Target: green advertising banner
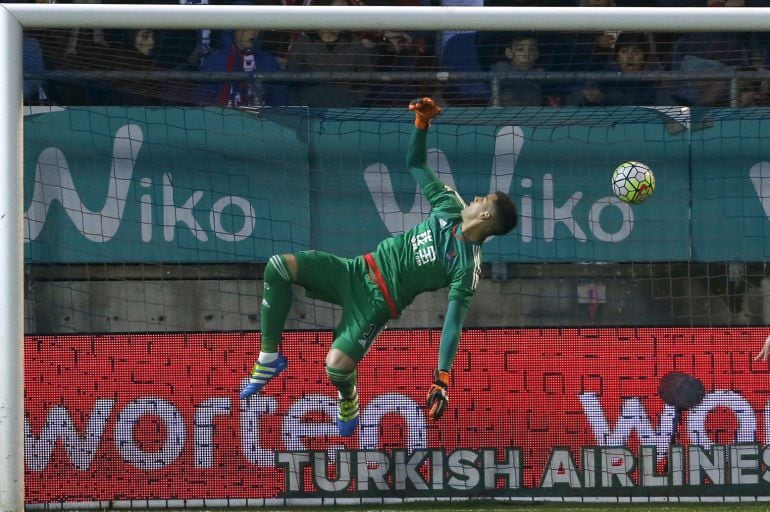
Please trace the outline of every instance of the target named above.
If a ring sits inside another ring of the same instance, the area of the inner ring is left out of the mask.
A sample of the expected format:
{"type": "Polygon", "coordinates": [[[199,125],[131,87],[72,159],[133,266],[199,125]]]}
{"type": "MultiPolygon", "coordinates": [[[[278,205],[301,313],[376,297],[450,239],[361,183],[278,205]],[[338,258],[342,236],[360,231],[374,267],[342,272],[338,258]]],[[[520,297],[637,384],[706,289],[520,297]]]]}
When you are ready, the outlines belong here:
{"type": "MultiPolygon", "coordinates": [[[[408,111],[382,109],[382,113],[344,111],[344,116],[300,110],[257,114],[216,108],[61,108],[25,117],[25,224],[26,258],[29,262],[62,263],[93,262],[221,262],[265,261],[274,253],[313,248],[350,256],[372,250],[381,239],[406,230],[430,211],[404,163],[412,126],[408,111]]],[[[530,262],[688,261],[763,260],[770,253],[768,215],[770,211],[770,163],[759,133],[769,133],[765,120],[714,119],[692,130],[688,111],[673,119],[653,109],[632,107],[620,109],[446,109],[429,136],[429,164],[468,201],[497,189],[512,194],[520,210],[520,227],[512,234],[492,239],[484,245],[485,261],[530,262]],[[626,205],[613,196],[609,181],[614,167],[627,160],[645,161],[655,172],[657,187],[651,199],[640,205],[626,205]]]]}
{"type": "Polygon", "coordinates": [[[296,130],[237,111],[216,109],[152,108],[111,108],[75,108],[25,117],[25,222],[26,260],[37,262],[200,262],[263,261],[275,253],[309,248],[309,203],[307,146],[296,138],[296,130]]]}
{"type": "MultiPolygon", "coordinates": [[[[689,249],[688,143],[682,132],[671,136],[655,111],[647,118],[631,124],[613,123],[594,126],[583,124],[591,112],[562,109],[562,116],[577,123],[560,126],[526,127],[510,123],[461,126],[435,123],[429,138],[429,164],[468,201],[499,189],[513,196],[520,210],[520,226],[513,234],[491,240],[484,245],[485,261],[546,262],[688,260],[689,249]],[[611,194],[610,177],[616,165],[628,160],[640,160],[654,168],[658,189],[648,203],[632,206],[621,202],[611,194]]],[[[336,193],[319,195],[316,200],[322,212],[338,212],[333,215],[316,215],[313,219],[314,232],[343,234],[313,239],[319,249],[355,254],[371,250],[380,238],[403,231],[429,212],[427,203],[421,198],[404,162],[411,129],[410,122],[383,129],[382,124],[326,121],[314,133],[318,165],[323,185],[336,193]]],[[[507,118],[504,109],[489,114],[496,123],[507,118]]],[[[624,112],[615,110],[615,119],[624,119],[624,112]]]]}
{"type": "Polygon", "coordinates": [[[697,260],[748,261],[767,261],[770,257],[770,161],[770,147],[767,142],[770,126],[766,111],[764,118],[736,120],[729,120],[728,110],[721,112],[726,119],[715,118],[710,126],[692,133],[692,201],[693,258],[697,260]]]}

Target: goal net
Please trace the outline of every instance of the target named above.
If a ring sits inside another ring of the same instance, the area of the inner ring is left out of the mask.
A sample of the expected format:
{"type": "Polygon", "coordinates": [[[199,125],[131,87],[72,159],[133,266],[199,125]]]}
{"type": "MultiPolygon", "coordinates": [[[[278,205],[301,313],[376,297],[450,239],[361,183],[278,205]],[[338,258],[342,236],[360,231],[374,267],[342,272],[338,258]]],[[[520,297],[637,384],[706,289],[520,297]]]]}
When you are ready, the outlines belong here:
{"type": "Polygon", "coordinates": [[[339,10],[342,29],[260,22],[258,6],[238,12],[255,20],[225,27],[215,6],[174,6],[180,17],[195,9],[198,28],[76,24],[24,28],[24,477],[26,506],[240,506],[304,503],[385,503],[412,499],[597,500],[762,495],[768,456],[765,404],[768,363],[753,360],[768,332],[770,181],[766,34],[732,22],[738,8],[724,10],[731,31],[675,32],[666,27],[667,10],[597,9],[599,21],[616,15],[618,30],[585,21],[581,8],[551,11],[573,14],[577,29],[544,27],[535,8],[521,8],[533,22],[517,21],[515,30],[468,28],[456,20],[483,10],[420,8],[454,18],[444,27],[348,27],[355,5],[339,10]],[[296,288],[282,346],[290,367],[258,396],[240,401],[237,394],[259,353],[263,269],[271,255],[318,249],[349,258],[372,251],[382,239],[404,232],[429,215],[430,207],[404,162],[414,125],[408,102],[430,95],[444,109],[428,132],[428,164],[467,200],[499,190],[510,194],[520,211],[517,230],[484,243],[482,272],[452,369],[449,410],[439,423],[428,420],[424,404],[437,361],[447,302],[446,289],[425,293],[388,325],[359,366],[360,424],[352,437],[340,437],[335,426],[337,390],[328,382],[323,365],[343,311],[296,288]],[[613,170],[628,160],[643,163],[654,175],[654,192],[642,203],[624,203],[612,189],[613,170]],[[661,379],[672,371],[694,377],[706,387],[703,399],[685,409],[658,395],[661,379]],[[656,32],[649,16],[662,20],[656,32]]]}

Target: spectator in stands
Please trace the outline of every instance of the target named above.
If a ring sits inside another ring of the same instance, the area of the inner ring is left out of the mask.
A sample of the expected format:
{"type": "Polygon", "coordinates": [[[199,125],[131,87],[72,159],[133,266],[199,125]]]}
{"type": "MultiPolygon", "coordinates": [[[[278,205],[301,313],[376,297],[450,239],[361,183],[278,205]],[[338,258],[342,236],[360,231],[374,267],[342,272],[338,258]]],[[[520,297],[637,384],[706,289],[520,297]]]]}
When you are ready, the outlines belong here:
{"type": "MultiPolygon", "coordinates": [[[[767,93],[768,85],[766,81],[759,79],[752,78],[746,79],[741,78],[737,82],[737,92],[735,101],[730,104],[739,107],[751,107],[762,106],[766,104],[767,93]]],[[[748,67],[738,68],[737,71],[742,72],[748,72],[757,71],[756,68],[750,66],[748,67]]]]}
{"type": "MultiPolygon", "coordinates": [[[[500,44],[501,38],[506,37],[499,32],[490,33],[465,30],[445,30],[440,33],[437,53],[438,61],[441,69],[451,73],[455,72],[464,73],[479,73],[487,71],[499,58],[489,49],[495,49],[508,43],[500,44]]],[[[464,106],[468,105],[479,106],[487,105],[491,97],[490,85],[487,80],[476,80],[464,81],[450,80],[443,88],[443,98],[447,103],[464,106]]],[[[485,7],[486,0],[433,0],[433,5],[457,7],[485,7]]]]}
{"type": "MultiPolygon", "coordinates": [[[[610,62],[613,58],[613,52],[619,31],[603,31],[593,35],[594,38],[593,55],[594,60],[598,60],[598,67],[603,62],[610,62]]],[[[581,0],[579,5],[583,7],[617,7],[615,0],[581,0]]]]}
{"type": "MultiPolygon", "coordinates": [[[[196,31],[196,43],[195,48],[189,57],[190,63],[193,67],[199,68],[205,59],[212,51],[212,31],[209,29],[203,29],[196,31]]],[[[179,0],[179,3],[183,5],[208,5],[210,0],[179,0]]]]}
{"type": "MultiPolygon", "coordinates": [[[[436,0],[441,6],[452,7],[483,7],[485,2],[482,0],[436,0]]],[[[439,51],[443,54],[444,48],[448,40],[458,34],[473,34],[473,38],[475,38],[475,31],[451,30],[443,30],[440,35],[439,51]]]]}
{"type": "MultiPolygon", "coordinates": [[[[683,71],[708,74],[731,71],[751,64],[746,36],[736,32],[710,32],[706,33],[688,32],[677,37],[673,45],[671,69],[675,71],[683,71]]],[[[696,81],[682,82],[672,86],[672,97],[677,104],[692,106],[717,106],[729,104],[729,80],[704,79],[696,81]]],[[[734,7],[741,7],[745,5],[745,0],[705,0],[705,5],[711,7],[727,6],[734,7]]]]}
{"type": "MultiPolygon", "coordinates": [[[[333,72],[337,73],[370,72],[373,68],[373,56],[356,34],[332,29],[303,32],[292,45],[288,55],[287,64],[287,72],[333,72]]],[[[316,107],[337,107],[341,108],[362,106],[367,96],[367,88],[363,82],[315,80],[307,82],[300,82],[292,85],[290,97],[292,104],[316,107]]],[[[351,5],[347,0],[333,0],[330,5],[351,5]]]]}
{"type": "MultiPolygon", "coordinates": [[[[115,49],[107,43],[108,33],[102,31],[100,36],[93,36],[90,29],[51,29],[38,32],[41,36],[39,39],[48,69],[67,71],[96,71],[109,69],[116,58],[115,49]]],[[[51,103],[65,105],[105,105],[105,97],[109,90],[109,85],[103,82],[65,79],[49,79],[46,84],[46,91],[51,103]]]]}
{"type": "MultiPolygon", "coordinates": [[[[36,38],[25,35],[23,37],[23,73],[37,74],[45,72],[45,64],[43,54],[39,43],[36,38]]],[[[24,79],[23,84],[23,98],[25,104],[36,104],[45,103],[47,96],[43,84],[43,80],[37,79],[24,79]]]]}
{"type": "Polygon", "coordinates": [[[142,72],[158,71],[164,69],[157,61],[155,57],[156,47],[156,31],[149,29],[134,30],[130,35],[130,44],[116,45],[113,49],[114,58],[110,59],[103,65],[106,70],[132,71],[138,75],[135,79],[109,81],[105,96],[105,103],[115,105],[140,105],[144,106],[164,105],[172,102],[176,98],[172,94],[173,89],[167,81],[152,80],[142,76],[142,72]]]}
{"type": "MultiPolygon", "coordinates": [[[[658,87],[655,81],[644,80],[593,81],[588,81],[574,88],[565,99],[565,104],[569,106],[632,105],[646,105],[669,104],[664,91],[658,87]]],[[[615,45],[615,58],[608,66],[607,71],[619,72],[625,75],[651,71],[660,71],[660,66],[655,57],[649,50],[649,41],[648,36],[642,33],[623,32],[618,35],[615,45]]]]}
{"type": "MultiPolygon", "coordinates": [[[[615,60],[609,64],[609,71],[618,71],[626,75],[635,73],[661,71],[662,67],[659,62],[650,42],[650,35],[641,33],[621,32],[615,42],[615,60]]],[[[661,88],[657,82],[652,80],[619,81],[606,87],[606,101],[608,105],[643,105],[670,104],[667,94],[667,89],[661,88]]]]}
{"type": "MultiPolygon", "coordinates": [[[[560,71],[601,71],[607,68],[608,63],[613,59],[613,48],[618,32],[612,31],[602,32],[563,32],[555,34],[552,58],[549,62],[544,63],[546,69],[560,71]]],[[[579,7],[615,7],[615,0],[580,0],[579,7]]]]}
{"type": "MultiPolygon", "coordinates": [[[[480,63],[475,40],[475,34],[471,32],[461,32],[448,39],[443,47],[440,63],[441,69],[450,73],[478,73],[483,71],[480,63]]],[[[454,105],[471,106],[469,105],[484,106],[489,103],[491,94],[489,81],[485,79],[475,79],[471,78],[467,80],[450,80],[443,88],[442,96],[446,102],[454,105]]]]}
{"type": "MultiPolygon", "coordinates": [[[[511,31],[502,32],[498,31],[480,31],[476,33],[476,43],[478,50],[479,60],[482,70],[486,71],[491,70],[494,65],[501,61],[507,61],[505,53],[511,42],[511,31]]],[[[484,7],[533,7],[550,5],[548,1],[544,0],[485,0],[484,7]]],[[[572,2],[568,5],[575,5],[572,2]]]]}
{"type": "MultiPolygon", "coordinates": [[[[436,67],[436,61],[432,48],[424,34],[416,33],[392,31],[386,31],[379,34],[378,40],[374,45],[374,70],[380,73],[391,72],[399,73],[435,71],[436,67]]],[[[433,94],[433,84],[428,80],[390,80],[386,82],[376,82],[371,85],[366,104],[376,106],[389,106],[406,104],[411,98],[429,96],[433,94]]]]}
{"type": "Polygon", "coordinates": [[[155,31],[155,41],[156,45],[154,50],[153,55],[159,66],[170,69],[175,69],[188,68],[197,69],[202,61],[197,52],[197,49],[200,41],[199,36],[200,31],[188,30],[165,29],[155,31]]]}
{"type": "MultiPolygon", "coordinates": [[[[541,41],[541,63],[547,71],[568,72],[597,72],[606,70],[609,64],[614,58],[613,45],[619,32],[613,31],[591,32],[577,32],[568,31],[562,32],[549,33],[550,41],[541,41]]],[[[568,96],[579,84],[561,82],[548,84],[547,96],[557,99],[568,96]]],[[[616,7],[614,0],[576,0],[578,6],[587,8],[598,7],[616,7]]]]}
{"type": "MultiPolygon", "coordinates": [[[[524,75],[528,72],[543,69],[537,66],[540,55],[537,34],[527,32],[514,35],[509,46],[504,50],[507,60],[498,62],[491,70],[498,73],[506,73],[516,75],[524,75]]],[[[496,103],[494,97],[491,103],[501,106],[539,106],[543,104],[543,91],[539,81],[523,78],[504,79],[500,80],[499,96],[496,103]]]]}
{"type": "MultiPolygon", "coordinates": [[[[68,40],[64,51],[66,56],[73,56],[77,54],[78,50],[79,41],[81,37],[81,28],[75,28],[70,30],[68,40]]],[[[95,28],[91,30],[91,36],[94,43],[107,48],[109,45],[106,40],[104,30],[100,28],[95,28]]],[[[97,4],[101,3],[101,0],[73,0],[72,3],[93,4],[97,4]]]]}
{"type": "MultiPolygon", "coordinates": [[[[242,29],[234,31],[232,44],[228,48],[214,51],[206,57],[200,69],[203,72],[274,72],[280,70],[276,56],[261,49],[261,34],[259,30],[251,29],[242,29]]],[[[222,83],[204,83],[195,88],[193,94],[193,104],[216,105],[231,107],[262,105],[276,106],[288,104],[288,94],[286,86],[282,83],[268,82],[258,84],[252,80],[222,83]]]]}
{"type": "MultiPolygon", "coordinates": [[[[299,36],[300,32],[295,30],[276,30],[261,30],[260,37],[260,49],[273,55],[277,58],[279,67],[283,71],[286,67],[286,59],[291,43],[299,36]]],[[[295,3],[290,0],[186,0],[189,1],[203,1],[217,3],[230,3],[234,5],[300,5],[302,4],[309,5],[313,2],[310,0],[299,0],[295,3]]],[[[232,43],[234,30],[213,30],[209,36],[209,41],[210,51],[223,48],[229,48],[232,43]]]]}

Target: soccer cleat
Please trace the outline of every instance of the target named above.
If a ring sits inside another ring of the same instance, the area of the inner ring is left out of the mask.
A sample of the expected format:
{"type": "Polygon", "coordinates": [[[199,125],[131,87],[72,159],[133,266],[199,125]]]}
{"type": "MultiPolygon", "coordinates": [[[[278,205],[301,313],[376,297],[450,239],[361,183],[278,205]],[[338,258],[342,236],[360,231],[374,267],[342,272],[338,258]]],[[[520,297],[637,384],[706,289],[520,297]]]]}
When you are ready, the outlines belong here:
{"type": "Polygon", "coordinates": [[[355,430],[359,420],[359,405],[357,389],[354,389],[354,393],[352,399],[344,399],[340,393],[338,393],[339,402],[338,405],[337,426],[340,435],[346,437],[351,436],[355,430]]]}
{"type": "Polygon", "coordinates": [[[249,382],[244,386],[240,393],[240,399],[245,399],[259,392],[270,380],[278,375],[287,368],[288,364],[287,359],[282,354],[278,353],[277,359],[269,363],[262,364],[258,361],[255,363],[249,378],[249,382]]]}

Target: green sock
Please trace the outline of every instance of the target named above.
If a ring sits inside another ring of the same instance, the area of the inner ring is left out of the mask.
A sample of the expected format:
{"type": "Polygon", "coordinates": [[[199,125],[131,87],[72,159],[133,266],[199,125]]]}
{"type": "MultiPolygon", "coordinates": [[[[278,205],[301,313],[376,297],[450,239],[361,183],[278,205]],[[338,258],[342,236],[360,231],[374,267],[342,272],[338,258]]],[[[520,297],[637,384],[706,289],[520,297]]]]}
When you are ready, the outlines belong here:
{"type": "Polygon", "coordinates": [[[350,372],[333,368],[326,366],[326,372],[330,381],[338,390],[343,398],[348,400],[353,398],[356,392],[357,376],[357,370],[355,369],[350,372]]]}
{"type": "Polygon", "coordinates": [[[292,277],[283,257],[279,255],[274,255],[269,260],[264,272],[264,294],[261,309],[261,352],[277,352],[281,338],[281,334],[292,303],[292,290],[291,285],[292,277]]]}

